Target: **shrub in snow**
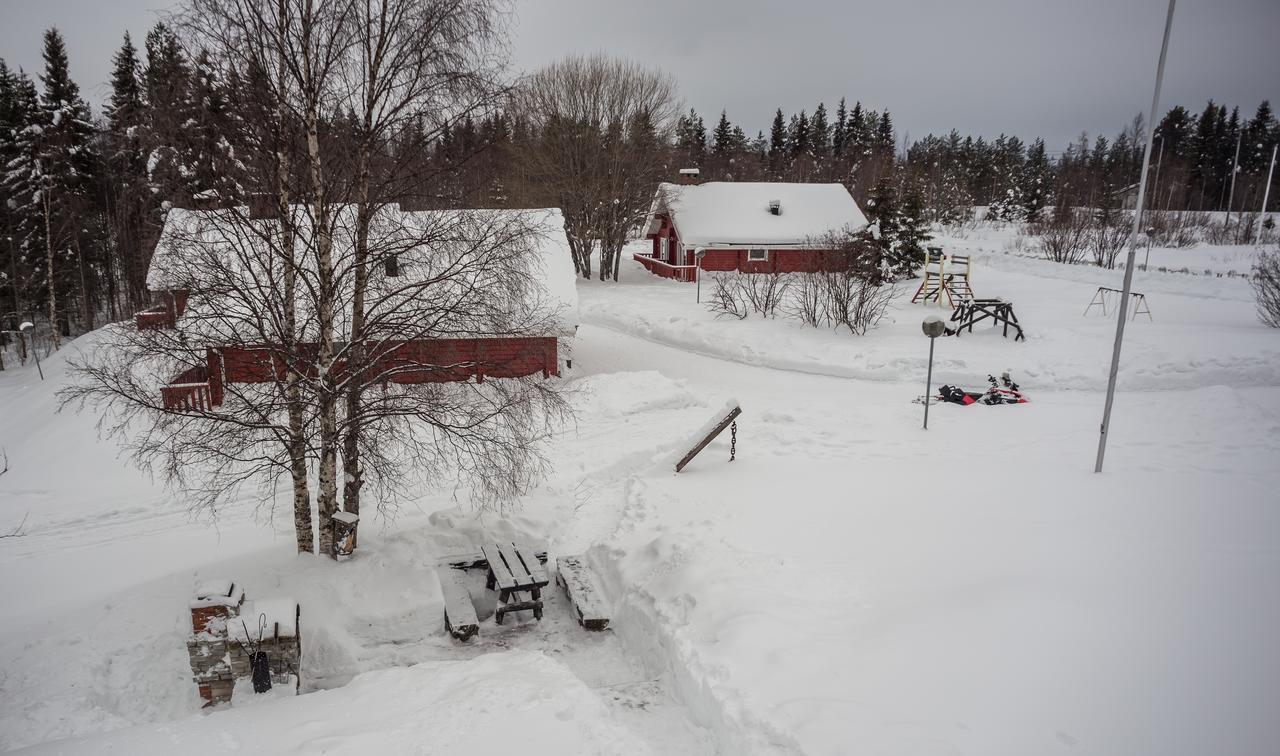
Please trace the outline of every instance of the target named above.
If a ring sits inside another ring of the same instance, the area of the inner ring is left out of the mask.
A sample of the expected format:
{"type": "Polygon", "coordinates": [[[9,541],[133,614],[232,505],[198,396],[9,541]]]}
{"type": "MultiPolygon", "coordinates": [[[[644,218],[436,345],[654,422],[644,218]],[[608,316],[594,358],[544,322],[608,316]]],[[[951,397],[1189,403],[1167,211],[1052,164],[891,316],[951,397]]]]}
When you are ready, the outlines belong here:
{"type": "Polygon", "coordinates": [[[1069,208],[1058,208],[1049,222],[1045,224],[1034,224],[1028,229],[1032,235],[1037,236],[1041,254],[1050,261],[1068,264],[1079,264],[1086,259],[1090,234],[1088,219],[1084,215],[1069,208]]]}
{"type": "Polygon", "coordinates": [[[1280,246],[1275,251],[1262,251],[1253,267],[1251,283],[1254,289],[1259,317],[1264,324],[1274,328],[1280,328],[1280,246]]]}
{"type": "Polygon", "coordinates": [[[741,289],[739,276],[731,274],[716,274],[709,277],[711,285],[708,303],[708,307],[717,317],[730,316],[740,319],[745,319],[749,313],[749,308],[741,289]]]}

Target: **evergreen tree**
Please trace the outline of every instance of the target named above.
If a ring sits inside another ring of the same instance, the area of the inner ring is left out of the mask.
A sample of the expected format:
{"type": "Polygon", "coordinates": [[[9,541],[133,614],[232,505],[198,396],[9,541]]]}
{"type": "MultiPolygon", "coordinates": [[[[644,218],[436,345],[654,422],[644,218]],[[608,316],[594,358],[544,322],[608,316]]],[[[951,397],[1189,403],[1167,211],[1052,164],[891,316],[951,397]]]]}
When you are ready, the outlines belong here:
{"type": "Polygon", "coordinates": [[[704,121],[692,108],[687,115],[682,117],[677,124],[677,148],[688,165],[685,167],[696,167],[702,165],[707,151],[707,134],[704,121]]]}
{"type": "Polygon", "coordinates": [[[772,123],[769,142],[768,157],[771,175],[775,178],[779,178],[786,165],[787,147],[786,127],[783,114],[779,107],[776,112],[772,123]]]}
{"type": "Polygon", "coordinates": [[[815,110],[809,125],[808,138],[809,148],[814,157],[820,161],[824,159],[830,151],[831,131],[826,108],[824,103],[820,103],[815,110]]]}
{"type": "Polygon", "coordinates": [[[54,348],[60,345],[63,313],[70,298],[78,296],[85,325],[91,327],[92,313],[86,266],[91,264],[81,237],[84,224],[80,217],[89,210],[88,194],[94,180],[95,160],[91,142],[93,134],[89,111],[70,76],[65,43],[56,28],[45,32],[43,55],[46,68],[40,79],[44,88],[35,107],[31,103],[33,91],[21,83],[19,89],[20,107],[29,114],[12,147],[16,156],[9,164],[5,182],[14,202],[22,261],[30,272],[31,296],[43,302],[43,309],[51,324],[54,348]]]}
{"type": "Polygon", "coordinates": [[[1037,138],[1028,151],[1021,175],[1020,188],[1026,219],[1037,220],[1041,210],[1050,203],[1051,177],[1051,168],[1043,139],[1037,138]]]}
{"type": "Polygon", "coordinates": [[[809,118],[803,109],[799,114],[792,119],[788,128],[788,138],[790,155],[793,159],[810,154],[809,131],[809,118]]]}
{"type": "Polygon", "coordinates": [[[126,32],[122,45],[113,60],[112,93],[107,106],[107,169],[111,177],[106,186],[117,260],[116,273],[122,281],[126,292],[126,303],[133,309],[141,309],[148,298],[145,284],[146,266],[149,261],[143,226],[148,206],[147,197],[146,150],[144,139],[147,115],[140,80],[140,63],[130,37],[126,32]]]}
{"type": "Polygon", "coordinates": [[[878,149],[882,151],[885,155],[892,156],[895,151],[896,142],[890,112],[886,109],[880,116],[876,129],[876,141],[878,149]]]}
{"type": "Polygon", "coordinates": [[[713,141],[712,152],[716,157],[725,158],[735,149],[735,137],[734,130],[727,117],[726,111],[722,110],[721,116],[712,134],[713,141]]]}
{"type": "Polygon", "coordinates": [[[876,182],[867,203],[867,214],[872,226],[870,233],[881,253],[882,269],[889,281],[912,277],[923,263],[923,245],[932,237],[928,234],[922,199],[914,189],[907,190],[900,205],[893,182],[888,175],[876,182]]]}
{"type": "Polygon", "coordinates": [[[843,156],[845,145],[848,118],[848,114],[846,109],[845,98],[841,97],[837,109],[836,120],[832,127],[832,146],[833,156],[838,159],[843,156]]]}
{"type": "Polygon", "coordinates": [[[865,155],[868,145],[868,136],[865,126],[866,116],[859,100],[850,113],[846,126],[846,134],[844,140],[844,146],[847,152],[856,159],[865,155]]]}

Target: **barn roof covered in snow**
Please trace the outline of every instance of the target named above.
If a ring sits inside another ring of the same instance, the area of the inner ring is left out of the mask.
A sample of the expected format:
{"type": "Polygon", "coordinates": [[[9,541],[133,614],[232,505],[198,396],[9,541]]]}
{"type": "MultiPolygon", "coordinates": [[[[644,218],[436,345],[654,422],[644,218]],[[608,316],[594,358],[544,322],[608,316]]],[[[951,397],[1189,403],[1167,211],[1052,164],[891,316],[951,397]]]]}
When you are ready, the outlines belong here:
{"type": "MultiPolygon", "coordinates": [[[[679,240],[687,247],[705,247],[720,246],[813,247],[816,241],[829,234],[847,231],[855,232],[867,226],[867,220],[846,188],[840,184],[749,182],[710,182],[697,185],[661,184],[654,202],[653,214],[668,212],[676,229],[679,240]]],[[[651,216],[650,233],[656,231],[656,224],[651,216]]]]}
{"type": "MultiPolygon", "coordinates": [[[[366,307],[380,307],[394,321],[396,311],[420,313],[432,319],[430,335],[436,338],[506,336],[525,329],[532,335],[571,336],[578,323],[576,281],[560,209],[405,211],[394,205],[379,210],[370,226],[370,246],[385,258],[395,257],[394,269],[376,261],[369,264],[369,286],[366,307]],[[467,300],[485,299],[485,307],[466,307],[467,300]],[[423,303],[443,303],[432,312],[423,303]]],[[[279,220],[248,218],[246,207],[212,210],[172,209],[168,215],[148,271],[147,284],[152,291],[189,290],[186,310],[178,324],[181,328],[214,337],[234,326],[234,319],[260,320],[257,303],[279,294],[284,280],[279,220]]],[[[317,269],[312,221],[305,205],[293,206],[298,272],[299,338],[308,338],[316,323],[312,309],[317,269]]],[[[341,206],[335,209],[333,225],[333,255],[338,285],[335,324],[341,334],[350,323],[353,286],[354,206],[341,206]]]]}

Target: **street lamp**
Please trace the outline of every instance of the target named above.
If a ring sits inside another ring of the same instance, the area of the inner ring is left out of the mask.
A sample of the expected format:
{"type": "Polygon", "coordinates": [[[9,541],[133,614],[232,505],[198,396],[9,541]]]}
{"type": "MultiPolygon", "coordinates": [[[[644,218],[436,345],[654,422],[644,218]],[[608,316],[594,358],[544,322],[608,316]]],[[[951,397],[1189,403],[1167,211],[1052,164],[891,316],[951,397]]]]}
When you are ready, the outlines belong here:
{"type": "MultiPolygon", "coordinates": [[[[31,351],[35,359],[40,377],[43,382],[44,379],[42,368],[38,356],[38,350],[36,347],[33,334],[31,342],[31,351]]],[[[24,339],[27,332],[33,330],[34,324],[29,321],[24,321],[19,326],[19,330],[24,339]]]]}
{"type": "Polygon", "coordinates": [[[931,397],[931,381],[935,339],[945,333],[945,323],[938,314],[929,314],[922,323],[922,331],[930,340],[929,357],[926,390],[924,401],[925,406],[923,427],[926,431],[928,427],[928,414],[931,397]]]}

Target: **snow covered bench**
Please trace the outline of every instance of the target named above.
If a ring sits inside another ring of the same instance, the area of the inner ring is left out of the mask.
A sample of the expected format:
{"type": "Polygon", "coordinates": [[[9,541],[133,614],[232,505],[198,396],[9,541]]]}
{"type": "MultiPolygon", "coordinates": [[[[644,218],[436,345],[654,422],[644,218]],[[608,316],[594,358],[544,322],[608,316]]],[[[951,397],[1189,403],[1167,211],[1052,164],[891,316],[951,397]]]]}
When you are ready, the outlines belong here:
{"type": "Polygon", "coordinates": [[[587,630],[600,631],[606,629],[610,620],[602,605],[602,595],[581,556],[565,556],[557,558],[557,582],[564,590],[573,606],[578,623],[587,630]]]}
{"type": "Polygon", "coordinates": [[[455,638],[461,641],[466,641],[478,632],[479,622],[463,572],[446,565],[437,567],[437,572],[445,605],[444,615],[446,630],[455,638]]]}

